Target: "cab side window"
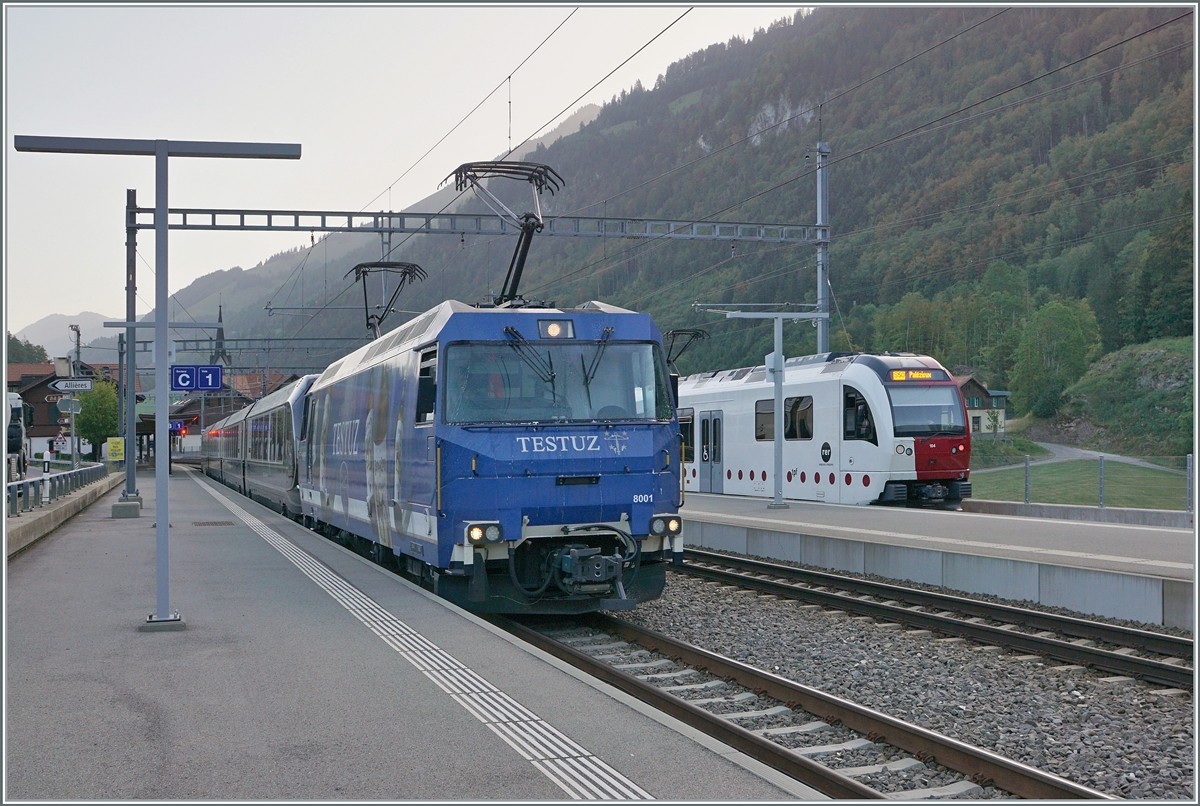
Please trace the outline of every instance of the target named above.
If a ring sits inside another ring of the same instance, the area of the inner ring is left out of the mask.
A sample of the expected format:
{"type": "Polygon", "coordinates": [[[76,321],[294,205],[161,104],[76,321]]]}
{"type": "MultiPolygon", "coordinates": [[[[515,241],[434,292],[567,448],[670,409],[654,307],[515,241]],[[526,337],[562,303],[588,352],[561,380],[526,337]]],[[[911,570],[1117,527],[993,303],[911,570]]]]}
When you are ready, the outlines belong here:
{"type": "Polygon", "coordinates": [[[419,425],[432,424],[436,399],[437,351],[435,349],[422,354],[420,358],[415,423],[419,425]]]}
{"type": "Polygon", "coordinates": [[[843,393],[844,404],[843,409],[844,433],[844,439],[870,441],[873,445],[878,445],[874,419],[869,406],[860,392],[852,387],[845,385],[843,393]]]}

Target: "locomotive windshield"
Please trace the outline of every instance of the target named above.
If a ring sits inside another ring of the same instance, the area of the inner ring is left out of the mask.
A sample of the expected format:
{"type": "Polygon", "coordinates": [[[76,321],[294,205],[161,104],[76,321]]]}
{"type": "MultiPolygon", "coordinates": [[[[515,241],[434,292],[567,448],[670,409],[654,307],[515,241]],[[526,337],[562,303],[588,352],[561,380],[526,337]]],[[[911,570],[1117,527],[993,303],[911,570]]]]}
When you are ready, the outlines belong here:
{"type": "Polygon", "coordinates": [[[965,425],[962,407],[957,387],[948,385],[926,386],[888,385],[887,388],[891,403],[895,437],[918,437],[942,435],[965,435],[965,425]]]}
{"type": "Polygon", "coordinates": [[[652,343],[614,343],[602,341],[539,342],[515,341],[453,344],[446,349],[444,422],[458,424],[487,423],[584,422],[610,420],[671,420],[672,412],[660,348],[652,343]]]}

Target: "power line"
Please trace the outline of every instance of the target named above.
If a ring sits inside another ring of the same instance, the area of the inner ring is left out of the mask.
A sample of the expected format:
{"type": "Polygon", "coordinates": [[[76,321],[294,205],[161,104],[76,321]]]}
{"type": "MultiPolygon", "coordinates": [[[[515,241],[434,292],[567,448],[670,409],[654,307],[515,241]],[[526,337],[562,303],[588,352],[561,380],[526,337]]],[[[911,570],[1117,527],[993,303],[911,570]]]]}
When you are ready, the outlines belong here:
{"type": "MultiPolygon", "coordinates": [[[[956,271],[964,271],[973,267],[1032,253],[1056,247],[1068,247],[1110,235],[1150,228],[1183,218],[1192,218],[1191,211],[1118,228],[1094,232],[1076,238],[1049,244],[1044,244],[975,260],[966,263],[909,276],[892,281],[877,281],[868,286],[852,287],[850,293],[911,283],[917,280],[927,279],[956,271]]],[[[844,294],[849,292],[843,288],[844,294]]]]}
{"type": "Polygon", "coordinates": [[[964,29],[897,64],[884,70],[852,87],[837,93],[819,104],[815,104],[780,121],[743,138],[714,150],[696,159],[672,169],[632,187],[621,191],[601,201],[582,206],[563,215],[571,215],[608,202],[653,183],[672,174],[693,166],[725,151],[750,141],[764,133],[788,124],[860,88],[948,43],[1008,11],[1006,8],[964,29]]]}
{"type": "MultiPolygon", "coordinates": [[[[649,42],[648,42],[639,48],[626,59],[607,73],[605,77],[601,79],[593,85],[579,97],[570,103],[560,112],[531,133],[524,139],[516,145],[516,149],[511,148],[505,153],[504,157],[507,157],[522,146],[527,143],[539,134],[543,130],[557,120],[566,112],[577,103],[587,96],[588,92],[592,91],[603,83],[614,73],[615,73],[630,62],[634,57],[652,44],[668,31],[672,29],[674,25],[689,14],[692,11],[690,7],[689,10],[682,13],[669,25],[650,38],[649,42]]],[[[453,199],[444,204],[437,214],[438,215],[446,210],[451,204],[455,204],[458,199],[461,199],[466,191],[462,191],[453,199]]],[[[412,233],[403,237],[397,245],[388,250],[388,255],[395,251],[406,243],[407,241],[416,234],[412,233]]]]}
{"type": "MultiPolygon", "coordinates": [[[[932,133],[939,130],[926,128],[1054,74],[1149,34],[1188,16],[1193,12],[1189,11],[1184,14],[1095,51],[1085,56],[1001,91],[979,101],[913,127],[906,131],[827,162],[826,167],[910,137],[932,133]]],[[[741,200],[693,221],[698,223],[710,220],[755,199],[777,190],[814,173],[816,169],[806,169],[800,173],[741,200]]],[[[592,262],[572,272],[552,279],[530,291],[538,291],[586,271],[610,259],[618,257],[630,249],[626,248],[603,260],[592,262]]],[[[1016,105],[1023,104],[1080,83],[1076,81],[1029,99],[1023,99],[947,125],[956,125],[1016,105]]],[[[1154,58],[1190,44],[1190,40],[1182,45],[1169,48],[1146,59],[1154,58]]],[[[664,243],[664,235],[650,241],[647,251],[664,243]]],[[[1126,69],[1131,65],[1125,64],[1096,75],[1102,75],[1121,69],[1126,69]]],[[[1134,61],[1138,64],[1145,59],[1134,61]]]]}
{"type": "MultiPolygon", "coordinates": [[[[1190,15],[1192,11],[1136,34],[1092,53],[1001,91],[979,101],[913,127],[906,131],[826,162],[826,167],[912,137],[927,134],[1014,106],[1030,102],[1075,85],[1086,79],[1074,82],[1030,98],[1024,99],[933,129],[926,128],[981,105],[1047,77],[1160,29],[1190,15]]],[[[817,170],[811,168],[700,219],[705,221],[783,187],[801,178],[812,175],[817,170]]],[[[1130,66],[1122,65],[1095,75],[1096,77],[1130,66]]],[[[1163,53],[1171,52],[1183,46],[1168,48],[1163,53]]],[[[1156,54],[1148,59],[1162,54],[1156,54]]]]}
{"type": "MultiPolygon", "coordinates": [[[[1091,204],[1096,204],[1137,194],[1143,191],[1163,191],[1175,186],[1192,183],[1192,179],[1188,177],[1153,185],[1148,188],[1137,187],[1103,196],[1075,200],[1068,204],[1061,205],[1058,209],[1066,210],[1091,204]]],[[[954,225],[935,229],[927,228],[916,234],[897,233],[875,238],[871,242],[871,246],[902,239],[913,240],[920,238],[941,237],[951,232],[963,229],[979,222],[973,219],[962,221],[954,225]]],[[[998,210],[993,221],[1007,221],[1048,215],[1058,200],[1054,200],[1050,208],[1026,213],[1003,213],[998,210]]],[[[848,234],[830,239],[834,241],[849,237],[848,234]]],[[[884,228],[896,229],[899,225],[884,228]]],[[[867,231],[858,229],[855,234],[867,231]]],[[[955,211],[945,211],[950,214],[955,211]]]]}
{"type": "Polygon", "coordinates": [[[538,52],[579,9],[576,7],[527,56],[490,92],[456,124],[407,169],[383,191],[361,208],[360,212],[366,209],[406,176],[457,129],[504,85],[518,71],[538,52]]]}
{"type": "MultiPolygon", "coordinates": [[[[668,25],[636,51],[619,64],[561,111],[552,117],[548,121],[518,144],[518,149],[538,134],[544,130],[562,115],[569,110],[589,93],[610,77],[618,70],[638,55],[669,30],[691,12],[694,9],[689,7],[686,11],[668,25]]],[[[505,158],[516,150],[511,149],[505,154],[505,158]]]]}
{"type": "MultiPolygon", "coordinates": [[[[865,232],[904,227],[918,226],[930,219],[939,219],[948,214],[955,214],[971,211],[976,208],[999,207],[1001,202],[1010,202],[1044,193],[1058,193],[1064,190],[1069,191],[1071,183],[1113,172],[1142,163],[1190,150],[1191,146],[1181,148],[1148,156],[1137,160],[1070,177],[1059,177],[1054,180],[1054,185],[1067,184],[1065,188],[1042,185],[1014,193],[956,207],[933,211],[910,218],[849,231],[831,237],[831,241],[842,239],[865,232]]],[[[1179,163],[1168,163],[1139,169],[1127,175],[1132,176],[1151,171],[1158,171],[1179,163]]]]}

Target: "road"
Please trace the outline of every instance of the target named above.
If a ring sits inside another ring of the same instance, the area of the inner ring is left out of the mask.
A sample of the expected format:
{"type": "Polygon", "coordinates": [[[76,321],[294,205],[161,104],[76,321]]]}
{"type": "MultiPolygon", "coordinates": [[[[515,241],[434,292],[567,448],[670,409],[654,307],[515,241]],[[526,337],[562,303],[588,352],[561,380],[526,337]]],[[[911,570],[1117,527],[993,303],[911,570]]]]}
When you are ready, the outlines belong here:
{"type": "MultiPolygon", "coordinates": [[[[1037,442],[1036,444],[1051,452],[1051,456],[1030,461],[1031,466],[1078,460],[1098,460],[1101,456],[1107,461],[1115,461],[1142,467],[1185,475],[1184,471],[1177,470],[1157,465],[1135,457],[1131,457],[1105,452],[1091,450],[1053,443],[1037,442]]],[[[971,469],[973,475],[1015,468],[1024,467],[1024,462],[992,468],[980,469],[971,469]]]]}

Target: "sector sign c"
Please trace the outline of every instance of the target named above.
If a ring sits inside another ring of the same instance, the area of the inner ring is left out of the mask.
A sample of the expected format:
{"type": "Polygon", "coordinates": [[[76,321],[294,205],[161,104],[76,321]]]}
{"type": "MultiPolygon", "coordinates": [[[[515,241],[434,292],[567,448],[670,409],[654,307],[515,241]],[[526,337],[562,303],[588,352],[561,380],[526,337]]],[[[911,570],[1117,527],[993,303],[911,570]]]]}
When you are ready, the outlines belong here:
{"type": "Polygon", "coordinates": [[[185,390],[194,390],[196,387],[196,366],[180,365],[171,365],[171,388],[176,391],[185,390]]]}

